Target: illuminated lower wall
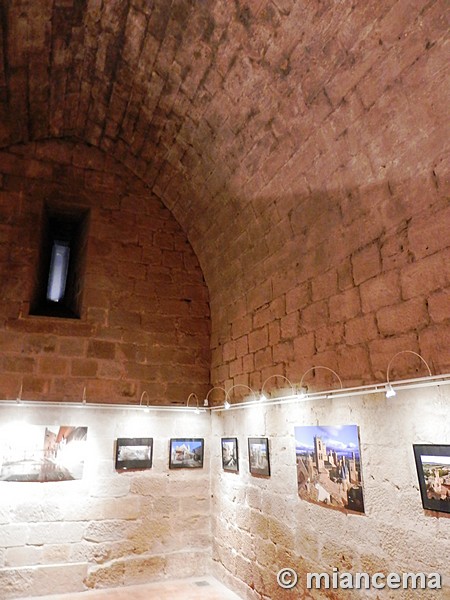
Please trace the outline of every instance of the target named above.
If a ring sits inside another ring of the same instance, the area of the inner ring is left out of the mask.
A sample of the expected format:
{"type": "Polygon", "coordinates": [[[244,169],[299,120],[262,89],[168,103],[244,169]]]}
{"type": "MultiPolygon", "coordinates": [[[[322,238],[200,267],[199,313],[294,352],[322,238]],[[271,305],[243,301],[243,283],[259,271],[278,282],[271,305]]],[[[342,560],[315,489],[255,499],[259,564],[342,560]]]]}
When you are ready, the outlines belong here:
{"type": "Polygon", "coordinates": [[[16,434],[18,443],[26,425],[70,425],[87,426],[87,453],[82,480],[42,483],[0,482],[0,596],[2,600],[81,590],[93,587],[112,587],[145,582],[157,579],[198,575],[211,569],[209,444],[205,448],[205,460],[203,469],[169,470],[169,439],[177,437],[210,438],[210,416],[170,412],[145,414],[141,411],[83,408],[10,407],[0,406],[0,446],[16,434]],[[154,437],[153,467],[149,470],[118,474],[115,470],[114,442],[121,437],[154,437]]]}
{"type": "Polygon", "coordinates": [[[358,598],[437,599],[450,597],[450,514],[424,511],[421,503],[412,444],[450,444],[450,386],[398,392],[397,397],[387,400],[383,394],[300,403],[261,410],[258,405],[244,410],[225,411],[214,414],[211,466],[214,501],[213,508],[213,553],[215,574],[247,600],[267,598],[274,600],[306,597],[344,599],[358,598]],[[361,446],[365,515],[348,514],[301,500],[298,496],[294,429],[296,425],[336,425],[359,424],[361,446]],[[312,597],[305,594],[306,572],[331,572],[334,566],[342,572],[399,572],[439,572],[447,590],[346,590],[314,591],[312,597]],[[260,478],[249,475],[247,436],[269,436],[271,478],[260,478]],[[222,472],[219,438],[223,437],[238,437],[240,460],[240,474],[222,472]],[[283,590],[277,585],[276,575],[285,566],[298,571],[296,591],[283,590]]]}
{"type": "Polygon", "coordinates": [[[0,482],[0,587],[2,600],[100,587],[107,588],[166,578],[175,578],[212,573],[247,600],[281,600],[305,597],[306,572],[332,572],[333,566],[342,572],[395,573],[411,572],[440,573],[445,590],[359,590],[313,591],[311,598],[359,599],[394,596],[400,600],[442,598],[450,594],[450,516],[422,509],[412,444],[450,444],[450,385],[398,392],[395,398],[387,400],[383,393],[270,407],[262,406],[199,415],[103,409],[0,407],[0,439],[4,440],[21,420],[31,424],[88,426],[88,451],[82,480],[56,483],[22,483],[0,482]],[[336,425],[355,424],[359,426],[365,514],[349,514],[310,503],[298,497],[294,429],[298,425],[336,425]],[[154,437],[153,469],[147,471],[117,474],[114,469],[114,440],[119,437],[154,437]],[[170,437],[203,437],[205,441],[204,469],[175,471],[168,468],[170,437]],[[247,437],[269,437],[271,478],[249,475],[247,437]],[[240,465],[239,474],[222,471],[221,437],[238,437],[240,465]],[[276,573],[285,566],[297,570],[299,579],[295,591],[283,590],[276,583],[276,573]]]}

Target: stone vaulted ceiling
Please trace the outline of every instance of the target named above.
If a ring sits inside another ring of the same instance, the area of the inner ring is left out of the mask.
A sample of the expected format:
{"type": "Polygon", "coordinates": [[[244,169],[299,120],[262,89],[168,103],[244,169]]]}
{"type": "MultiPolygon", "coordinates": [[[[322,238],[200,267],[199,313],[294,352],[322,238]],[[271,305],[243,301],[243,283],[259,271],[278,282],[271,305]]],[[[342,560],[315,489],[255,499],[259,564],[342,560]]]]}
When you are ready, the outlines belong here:
{"type": "Polygon", "coordinates": [[[51,138],[75,138],[96,146],[115,157],[137,174],[177,217],[198,255],[213,297],[219,288],[239,298],[239,272],[246,272],[248,290],[252,285],[252,267],[263,262],[270,273],[280,253],[289,261],[311,249],[304,235],[307,227],[312,236],[333,223],[335,218],[357,210],[369,214],[383,189],[392,193],[410,179],[442,181],[449,147],[448,124],[448,3],[444,0],[106,0],[2,0],[0,15],[0,146],[51,138]],[[362,189],[373,191],[359,209],[362,189]],[[219,259],[226,248],[226,262],[219,259]]]}

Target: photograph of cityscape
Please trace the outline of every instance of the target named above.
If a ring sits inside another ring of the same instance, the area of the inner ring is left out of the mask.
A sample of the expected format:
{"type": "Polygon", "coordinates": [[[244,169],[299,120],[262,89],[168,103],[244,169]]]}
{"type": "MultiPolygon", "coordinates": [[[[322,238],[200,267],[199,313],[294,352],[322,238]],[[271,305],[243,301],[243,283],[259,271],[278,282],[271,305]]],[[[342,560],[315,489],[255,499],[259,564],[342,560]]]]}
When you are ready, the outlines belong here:
{"type": "Polygon", "coordinates": [[[17,426],[0,433],[0,481],[23,482],[40,482],[73,480],[82,479],[87,435],[87,427],[61,426],[37,426],[25,424],[18,424],[17,426]]]}
{"type": "Polygon", "coordinates": [[[238,472],[239,468],[238,461],[238,442],[237,438],[222,438],[221,442],[222,444],[222,466],[225,471],[238,472]]]}
{"type": "Polygon", "coordinates": [[[361,458],[358,425],[346,425],[342,426],[295,426],[296,455],[298,490],[300,498],[318,504],[342,510],[360,513],[364,513],[361,467],[361,458]]]}
{"type": "Polygon", "coordinates": [[[269,445],[268,438],[264,437],[265,438],[248,438],[249,462],[249,470],[252,475],[270,476],[270,466],[269,445]]]}
{"type": "Polygon", "coordinates": [[[421,493],[423,507],[426,509],[450,513],[450,445],[413,445],[421,493]]]}
{"type": "Polygon", "coordinates": [[[115,466],[116,470],[148,469],[152,467],[153,438],[118,438],[116,448],[116,462],[115,466]]]}
{"type": "Polygon", "coordinates": [[[203,468],[204,439],[195,438],[187,438],[185,439],[170,439],[170,447],[169,468],[203,468]]]}

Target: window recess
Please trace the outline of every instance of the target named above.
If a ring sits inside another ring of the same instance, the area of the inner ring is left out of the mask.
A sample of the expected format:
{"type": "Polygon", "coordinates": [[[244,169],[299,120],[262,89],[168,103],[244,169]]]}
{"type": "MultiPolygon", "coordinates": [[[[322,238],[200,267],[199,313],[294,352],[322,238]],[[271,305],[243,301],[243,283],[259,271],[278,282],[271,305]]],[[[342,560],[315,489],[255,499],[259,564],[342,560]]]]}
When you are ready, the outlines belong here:
{"type": "Polygon", "coordinates": [[[46,206],[43,213],[39,259],[30,311],[31,315],[80,319],[88,233],[89,212],[83,209],[62,209],[46,206]]]}

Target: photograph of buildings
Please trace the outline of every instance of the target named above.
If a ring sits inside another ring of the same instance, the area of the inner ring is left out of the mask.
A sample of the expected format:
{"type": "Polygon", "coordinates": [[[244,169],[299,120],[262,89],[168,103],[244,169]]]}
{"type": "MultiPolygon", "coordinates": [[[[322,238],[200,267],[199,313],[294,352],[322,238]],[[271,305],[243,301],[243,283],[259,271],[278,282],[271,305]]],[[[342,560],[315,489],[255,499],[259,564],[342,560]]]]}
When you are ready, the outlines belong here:
{"type": "Polygon", "coordinates": [[[449,502],[449,509],[450,507],[450,457],[426,456],[421,457],[423,470],[426,481],[426,489],[428,499],[444,500],[449,502]]]}
{"type": "Polygon", "coordinates": [[[414,450],[423,506],[426,509],[450,513],[450,445],[414,445],[414,450]]]}
{"type": "Polygon", "coordinates": [[[23,428],[17,428],[3,436],[2,444],[0,443],[0,481],[29,482],[41,482],[74,480],[82,478],[87,434],[87,427],[61,426],[36,426],[24,425],[23,428]]]}
{"type": "Polygon", "coordinates": [[[270,460],[269,453],[268,438],[248,438],[249,458],[249,469],[251,474],[255,475],[270,476],[270,460]]]}
{"type": "Polygon", "coordinates": [[[297,467],[298,492],[301,499],[339,509],[364,513],[364,508],[361,469],[361,459],[358,427],[353,425],[331,427],[321,426],[295,426],[296,457],[297,467]]]}
{"type": "Polygon", "coordinates": [[[238,443],[237,438],[222,438],[222,463],[223,469],[227,471],[238,472],[239,468],[238,461],[238,443]]]}
{"type": "Polygon", "coordinates": [[[117,440],[116,453],[116,470],[142,469],[151,468],[152,462],[153,438],[120,438],[117,440]]]}
{"type": "Polygon", "coordinates": [[[199,468],[203,467],[203,457],[204,443],[203,439],[187,438],[189,439],[170,439],[170,453],[169,468],[199,468]]]}

